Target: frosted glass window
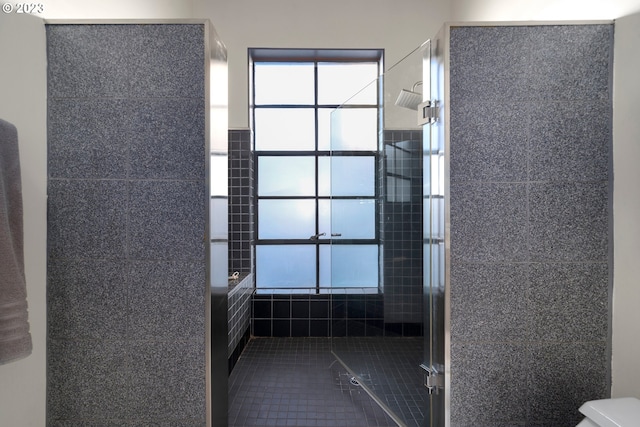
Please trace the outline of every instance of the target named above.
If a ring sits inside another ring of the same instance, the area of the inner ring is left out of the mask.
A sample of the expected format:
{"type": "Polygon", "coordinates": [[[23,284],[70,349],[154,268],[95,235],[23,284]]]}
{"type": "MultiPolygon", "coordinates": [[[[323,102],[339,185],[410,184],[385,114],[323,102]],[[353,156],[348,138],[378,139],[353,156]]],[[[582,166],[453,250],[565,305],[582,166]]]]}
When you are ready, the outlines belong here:
{"type": "Polygon", "coordinates": [[[333,156],[331,157],[319,157],[318,166],[319,196],[375,196],[375,160],[374,156],[333,156]]]}
{"type": "Polygon", "coordinates": [[[258,159],[258,196],[315,196],[315,158],[303,156],[260,156],[258,159]]]}
{"type": "Polygon", "coordinates": [[[211,155],[210,162],[210,195],[215,196],[228,196],[228,174],[229,164],[227,155],[219,155],[211,155]]]}
{"type": "Polygon", "coordinates": [[[331,148],[331,117],[332,113],[337,110],[334,108],[318,108],[318,150],[325,151],[329,151],[331,148]]]}
{"type": "Polygon", "coordinates": [[[333,239],[375,239],[375,200],[371,199],[334,199],[332,200],[319,200],[319,223],[321,231],[328,230],[333,234],[340,234],[340,236],[332,236],[333,239]]]}
{"type": "Polygon", "coordinates": [[[315,116],[314,109],[308,108],[287,108],[283,109],[271,108],[266,108],[262,109],[255,109],[255,150],[261,150],[300,151],[315,150],[315,116]]]}
{"type": "Polygon", "coordinates": [[[331,141],[331,150],[337,151],[342,150],[350,150],[354,151],[358,150],[373,151],[377,149],[378,142],[377,121],[377,109],[373,108],[341,108],[334,111],[331,115],[330,127],[331,141]]]}
{"type": "Polygon", "coordinates": [[[339,105],[346,102],[350,104],[376,104],[377,100],[377,86],[374,82],[378,76],[378,67],[377,63],[318,63],[318,104],[334,104],[339,105]]]}
{"type": "Polygon", "coordinates": [[[273,200],[258,200],[258,231],[259,239],[307,239],[311,236],[316,234],[315,229],[315,210],[316,202],[312,199],[299,200],[301,199],[273,200]]]}
{"type": "Polygon", "coordinates": [[[260,62],[255,64],[254,76],[255,100],[256,105],[273,104],[296,105],[305,104],[309,105],[315,103],[314,82],[314,63],[276,63],[260,62]]]}
{"type": "Polygon", "coordinates": [[[211,198],[210,201],[210,239],[228,239],[228,221],[229,215],[228,202],[228,198],[211,198]]]}
{"type": "Polygon", "coordinates": [[[216,242],[210,244],[210,270],[211,274],[210,279],[211,281],[209,285],[213,287],[226,290],[228,287],[228,271],[229,267],[228,262],[228,255],[229,251],[227,242],[216,242]]]}
{"type": "Polygon", "coordinates": [[[256,247],[256,288],[282,287],[289,288],[315,288],[316,284],[316,248],[312,245],[260,245],[256,247]]]}
{"type": "Polygon", "coordinates": [[[378,245],[332,245],[331,250],[331,286],[340,288],[345,287],[378,287],[378,245]]]}
{"type": "Polygon", "coordinates": [[[331,267],[332,249],[333,245],[320,245],[319,248],[319,259],[320,263],[319,276],[319,288],[331,288],[331,267]]]}

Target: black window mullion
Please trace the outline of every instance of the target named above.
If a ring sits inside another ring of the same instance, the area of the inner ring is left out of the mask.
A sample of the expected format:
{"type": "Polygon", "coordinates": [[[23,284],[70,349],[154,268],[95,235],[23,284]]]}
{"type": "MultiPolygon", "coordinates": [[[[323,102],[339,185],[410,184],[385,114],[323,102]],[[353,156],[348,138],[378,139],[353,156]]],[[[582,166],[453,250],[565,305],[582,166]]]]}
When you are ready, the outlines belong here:
{"type": "MultiPolygon", "coordinates": [[[[318,79],[318,61],[314,61],[314,103],[315,131],[315,148],[314,152],[315,160],[315,215],[316,235],[319,235],[320,231],[319,218],[320,214],[319,209],[319,159],[318,155],[319,145],[319,119],[318,98],[319,94],[318,79]]],[[[316,253],[316,260],[315,264],[316,270],[315,294],[320,294],[320,251],[319,238],[315,241],[316,253]]]]}
{"type": "MultiPolygon", "coordinates": [[[[252,93],[252,122],[255,123],[255,110],[263,108],[284,109],[296,109],[313,108],[315,124],[315,145],[314,150],[297,151],[254,151],[254,177],[255,187],[254,191],[255,199],[254,215],[255,233],[255,245],[270,245],[313,244],[316,249],[316,294],[320,294],[320,246],[334,243],[339,244],[379,244],[379,221],[375,219],[375,239],[339,239],[333,242],[330,234],[331,230],[320,230],[320,200],[330,200],[334,197],[330,192],[329,196],[319,196],[319,169],[321,156],[374,156],[375,166],[374,176],[376,181],[374,185],[374,196],[345,196],[335,197],[337,199],[371,199],[376,200],[380,192],[378,185],[378,163],[379,155],[378,151],[342,151],[333,152],[330,145],[329,150],[319,150],[319,118],[321,109],[342,107],[338,105],[319,105],[319,62],[333,62],[328,58],[317,57],[317,58],[300,62],[314,62],[314,105],[275,105],[271,104],[255,105],[255,83],[252,79],[254,87],[252,93]],[[308,240],[304,239],[258,239],[259,232],[258,217],[258,200],[274,200],[283,199],[315,199],[315,226],[316,234],[326,233],[325,239],[308,240]],[[315,196],[258,196],[259,190],[258,176],[259,172],[258,159],[262,156],[281,156],[285,157],[304,156],[314,156],[315,164],[315,196]]],[[[379,108],[379,101],[375,105],[369,104],[357,104],[343,105],[342,108],[379,108]]],[[[378,208],[376,204],[376,218],[378,218],[378,208]]],[[[282,62],[297,62],[299,61],[288,60],[282,62]]],[[[347,62],[361,62],[350,60],[347,62]]],[[[255,71],[255,62],[252,63],[255,71]]],[[[274,62],[272,59],[266,62],[274,62]]],[[[260,132],[259,128],[256,133],[260,132]]]]}

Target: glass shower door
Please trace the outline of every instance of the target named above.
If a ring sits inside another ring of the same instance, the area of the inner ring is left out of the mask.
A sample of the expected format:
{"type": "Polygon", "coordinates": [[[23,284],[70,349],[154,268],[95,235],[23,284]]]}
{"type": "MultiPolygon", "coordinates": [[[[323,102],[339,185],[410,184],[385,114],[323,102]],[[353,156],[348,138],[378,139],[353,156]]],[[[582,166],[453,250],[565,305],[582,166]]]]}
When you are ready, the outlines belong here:
{"type": "Polygon", "coordinates": [[[432,197],[433,175],[441,170],[431,164],[440,165],[438,155],[432,156],[431,134],[433,125],[419,121],[422,100],[430,99],[429,71],[430,47],[428,42],[417,48],[365,89],[377,92],[377,102],[373,109],[358,113],[362,106],[350,100],[331,113],[331,147],[330,166],[331,196],[329,200],[331,239],[325,255],[329,262],[326,276],[332,299],[332,351],[343,367],[352,385],[366,391],[399,426],[441,426],[431,407],[433,402],[437,403],[438,395],[429,394],[434,378],[425,378],[426,372],[436,372],[432,348],[439,345],[443,328],[433,317],[439,307],[431,293],[438,288],[432,277],[443,270],[436,268],[442,248],[432,236],[432,212],[438,211],[437,190],[432,197]],[[344,181],[363,184],[354,192],[347,194],[336,191],[344,181]],[[356,162],[367,164],[366,168],[355,168],[356,162]]]}
{"type": "Polygon", "coordinates": [[[425,386],[429,394],[429,426],[437,427],[444,426],[445,395],[444,390],[444,349],[445,271],[445,222],[444,218],[445,206],[444,177],[444,139],[443,112],[439,103],[442,98],[442,69],[439,56],[434,55],[430,41],[423,52],[423,81],[428,82],[429,96],[424,98],[426,102],[420,105],[419,117],[423,121],[424,145],[423,155],[424,185],[423,203],[424,211],[423,247],[424,257],[424,292],[425,320],[424,353],[422,366],[425,386]]]}

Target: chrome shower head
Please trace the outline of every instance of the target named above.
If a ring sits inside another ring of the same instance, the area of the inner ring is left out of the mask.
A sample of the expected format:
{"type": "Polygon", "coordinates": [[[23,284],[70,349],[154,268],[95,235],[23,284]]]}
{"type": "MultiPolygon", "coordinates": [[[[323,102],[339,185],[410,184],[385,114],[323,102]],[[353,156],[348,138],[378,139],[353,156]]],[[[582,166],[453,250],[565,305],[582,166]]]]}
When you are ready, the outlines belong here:
{"type": "Polygon", "coordinates": [[[411,90],[402,89],[395,102],[395,105],[416,111],[418,111],[418,107],[421,102],[422,104],[422,94],[415,91],[418,85],[422,85],[421,81],[414,84],[411,90]]]}

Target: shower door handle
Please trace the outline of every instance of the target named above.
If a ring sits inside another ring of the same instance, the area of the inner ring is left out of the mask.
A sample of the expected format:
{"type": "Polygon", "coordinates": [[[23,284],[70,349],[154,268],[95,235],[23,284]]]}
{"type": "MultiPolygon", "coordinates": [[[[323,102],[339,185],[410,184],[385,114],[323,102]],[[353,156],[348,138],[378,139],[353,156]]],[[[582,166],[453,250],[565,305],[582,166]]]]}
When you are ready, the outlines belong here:
{"type": "Polygon", "coordinates": [[[340,233],[331,233],[332,238],[333,237],[338,237],[343,235],[340,233]]]}

